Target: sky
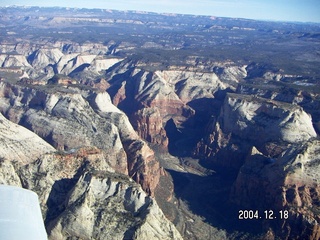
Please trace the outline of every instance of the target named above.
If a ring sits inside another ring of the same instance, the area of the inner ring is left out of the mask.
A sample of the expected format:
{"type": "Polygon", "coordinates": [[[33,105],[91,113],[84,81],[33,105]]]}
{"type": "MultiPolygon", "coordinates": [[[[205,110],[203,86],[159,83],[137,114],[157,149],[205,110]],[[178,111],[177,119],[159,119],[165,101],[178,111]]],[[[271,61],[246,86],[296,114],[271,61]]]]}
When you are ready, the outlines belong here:
{"type": "Polygon", "coordinates": [[[29,6],[40,6],[44,7],[53,6],[87,8],[96,8],[122,10],[135,10],[165,13],[176,13],[189,14],[204,15],[224,17],[228,17],[245,18],[261,20],[291,21],[306,22],[315,22],[320,23],[320,0],[174,0],[113,0],[111,1],[103,0],[24,0],[1,0],[0,6],[20,5],[29,6]]]}

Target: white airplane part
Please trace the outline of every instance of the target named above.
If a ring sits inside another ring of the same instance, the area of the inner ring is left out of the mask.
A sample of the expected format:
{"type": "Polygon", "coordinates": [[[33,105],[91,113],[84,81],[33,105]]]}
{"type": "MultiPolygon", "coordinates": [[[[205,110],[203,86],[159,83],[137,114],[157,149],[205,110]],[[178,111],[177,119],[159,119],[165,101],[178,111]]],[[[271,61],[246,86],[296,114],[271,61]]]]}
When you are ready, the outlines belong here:
{"type": "Polygon", "coordinates": [[[47,234],[45,229],[38,198],[38,195],[32,191],[17,187],[12,186],[0,185],[0,240],[47,240],[47,234]]]}

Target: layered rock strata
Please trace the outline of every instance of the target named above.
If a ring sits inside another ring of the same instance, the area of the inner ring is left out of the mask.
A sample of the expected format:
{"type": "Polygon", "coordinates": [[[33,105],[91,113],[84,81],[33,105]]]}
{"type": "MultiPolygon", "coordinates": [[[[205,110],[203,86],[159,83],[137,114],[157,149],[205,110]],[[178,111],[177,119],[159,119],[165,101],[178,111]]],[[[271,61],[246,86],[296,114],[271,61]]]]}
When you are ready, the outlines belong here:
{"type": "Polygon", "coordinates": [[[250,95],[228,93],[226,97],[218,118],[213,118],[207,127],[208,136],[199,142],[195,151],[197,155],[205,159],[216,166],[221,166],[229,170],[236,170],[236,179],[231,189],[230,202],[242,209],[250,209],[259,211],[261,218],[261,225],[265,232],[271,231],[273,236],[279,236],[284,239],[291,239],[298,236],[307,239],[317,239],[319,235],[319,219],[318,215],[319,201],[319,143],[316,132],[313,127],[311,116],[304,111],[300,106],[250,95]],[[266,210],[271,210],[277,215],[275,220],[265,219],[264,215],[266,210]],[[285,218],[279,212],[288,214],[285,218]]]}
{"type": "Polygon", "coordinates": [[[220,115],[217,120],[213,120],[208,126],[208,135],[197,145],[196,154],[212,160],[219,165],[239,168],[242,164],[251,147],[255,146],[266,155],[277,156],[292,143],[302,143],[317,136],[312,124],[311,117],[299,106],[253,96],[236,94],[228,94],[222,107],[220,115]]]}
{"type": "Polygon", "coordinates": [[[193,102],[198,100],[209,99],[214,99],[219,93],[231,88],[246,74],[241,67],[235,67],[229,71],[218,73],[201,71],[200,66],[197,71],[192,69],[171,66],[170,70],[153,70],[139,62],[135,63],[131,61],[124,61],[109,72],[105,78],[109,79],[110,86],[107,90],[111,96],[113,103],[126,113],[134,127],[141,137],[154,144],[161,146],[165,149],[168,144],[168,140],[165,127],[168,122],[172,120],[176,126],[180,127],[195,115],[196,111],[193,107],[193,102]]]}
{"type": "Polygon", "coordinates": [[[84,147],[93,146],[103,150],[106,160],[110,166],[118,172],[128,174],[143,185],[145,191],[152,195],[158,182],[160,172],[159,164],[155,159],[153,152],[144,141],[142,141],[133,129],[126,116],[112,104],[108,93],[99,93],[91,91],[83,91],[76,88],[64,88],[60,86],[29,87],[2,82],[0,88],[0,96],[1,100],[0,111],[10,120],[26,127],[48,142],[57,149],[63,151],[68,151],[84,147]]]}
{"type": "Polygon", "coordinates": [[[26,164],[35,160],[40,156],[46,153],[53,152],[55,151],[55,149],[32,132],[16,124],[9,121],[0,113],[0,137],[1,147],[0,151],[1,153],[1,157],[10,161],[17,161],[23,164],[26,164]],[[32,151],[29,150],[32,149],[32,151]]]}
{"type": "Polygon", "coordinates": [[[320,140],[311,140],[299,146],[294,145],[286,150],[278,158],[271,158],[263,154],[253,147],[244,164],[241,168],[232,189],[230,197],[231,201],[244,208],[259,210],[262,215],[267,210],[272,210],[274,214],[274,220],[265,220],[263,224],[265,230],[271,227],[283,239],[291,239],[297,237],[305,239],[318,239],[320,236],[320,224],[319,212],[320,208],[319,201],[320,196],[319,173],[320,167],[319,160],[320,140]],[[288,212],[286,216],[281,213],[288,212]]]}
{"type": "MultiPolygon", "coordinates": [[[[104,119],[104,125],[112,121],[114,131],[108,134],[118,136],[119,140],[108,148],[101,144],[97,148],[89,135],[79,137],[87,137],[87,141],[79,141],[78,145],[74,146],[72,141],[63,143],[64,148],[58,151],[33,132],[8,120],[0,114],[0,184],[19,186],[35,191],[39,196],[40,204],[49,239],[182,239],[179,233],[171,222],[167,220],[154,199],[150,195],[157,184],[159,169],[152,150],[132,132],[130,125],[126,125],[128,121],[118,109],[112,105],[106,93],[102,94],[91,93],[90,102],[104,119]],[[117,147],[125,154],[117,161],[124,161],[123,169],[119,168],[123,163],[114,164],[111,153],[106,154],[117,147]],[[133,181],[127,174],[131,175],[139,184],[133,181]]],[[[31,100],[40,92],[30,88],[8,85],[2,85],[2,111],[8,113],[13,118],[13,111],[17,114],[15,120],[21,121],[24,115],[21,111],[28,108],[32,113],[34,121],[28,126],[34,130],[38,129],[39,134],[45,134],[46,130],[40,132],[40,125],[34,124],[39,116],[46,127],[50,128],[50,124],[57,123],[52,131],[67,131],[67,126],[76,125],[80,118],[72,119],[78,108],[84,116],[88,113],[89,103],[81,107],[87,101],[80,95],[73,95],[69,93],[67,102],[57,93],[54,97],[47,92],[42,92],[44,98],[37,98],[39,104],[36,110],[31,100]],[[67,119],[65,129],[51,116],[54,111],[51,105],[58,106],[60,117],[67,119]],[[14,101],[5,101],[12,96],[12,91],[21,96],[22,100],[18,98],[14,101]],[[71,104],[73,111],[68,111],[71,104]],[[56,100],[52,105],[52,98],[56,100]],[[63,104],[59,106],[59,99],[63,104]],[[51,109],[50,115],[47,109],[51,109]]],[[[74,137],[79,133],[76,128],[72,128],[74,137]]],[[[108,144],[109,139],[105,137],[104,144],[108,144]]]]}

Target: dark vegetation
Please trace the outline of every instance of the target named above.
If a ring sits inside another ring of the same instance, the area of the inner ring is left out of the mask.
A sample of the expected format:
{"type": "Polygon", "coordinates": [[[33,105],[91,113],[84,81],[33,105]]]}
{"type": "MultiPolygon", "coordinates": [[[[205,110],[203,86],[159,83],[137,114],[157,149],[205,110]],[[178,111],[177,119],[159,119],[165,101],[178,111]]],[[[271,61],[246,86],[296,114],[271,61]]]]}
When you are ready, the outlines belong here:
{"type": "Polygon", "coordinates": [[[203,60],[214,59],[218,61],[230,60],[247,64],[254,62],[272,65],[288,74],[292,74],[320,78],[318,67],[320,60],[319,40],[320,36],[320,26],[316,24],[258,21],[244,19],[214,18],[207,16],[176,15],[172,16],[153,13],[143,14],[135,12],[108,11],[99,9],[81,9],[45,8],[29,7],[22,11],[18,8],[0,8],[1,39],[11,42],[17,42],[19,38],[29,39],[36,42],[69,40],[82,44],[86,42],[98,42],[114,48],[123,49],[123,51],[118,51],[116,55],[132,56],[133,59],[142,59],[148,64],[156,62],[161,64],[164,69],[167,65],[185,64],[185,59],[191,56],[198,56],[203,60]],[[122,46],[129,46],[134,48],[127,49],[122,46]]]}

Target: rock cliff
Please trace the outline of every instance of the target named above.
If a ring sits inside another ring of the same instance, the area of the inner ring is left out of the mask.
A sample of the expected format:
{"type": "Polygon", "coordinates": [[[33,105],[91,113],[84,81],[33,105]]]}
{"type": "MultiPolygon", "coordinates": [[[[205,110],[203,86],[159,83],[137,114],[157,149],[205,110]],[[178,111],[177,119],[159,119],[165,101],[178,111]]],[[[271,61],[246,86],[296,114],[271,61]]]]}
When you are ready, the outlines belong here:
{"type": "Polygon", "coordinates": [[[152,151],[145,142],[140,139],[133,129],[127,117],[111,103],[110,96],[106,93],[97,93],[93,91],[86,91],[75,88],[65,88],[57,86],[29,87],[17,85],[12,85],[8,83],[2,82],[0,87],[1,91],[0,95],[1,101],[0,111],[9,119],[31,130],[49,143],[58,150],[68,151],[82,147],[94,146],[103,150],[108,164],[118,172],[128,174],[143,185],[145,191],[152,195],[158,182],[160,172],[159,168],[159,164],[155,159],[152,151]]]}
{"type": "Polygon", "coordinates": [[[242,209],[258,210],[263,215],[266,210],[271,210],[277,215],[275,220],[264,219],[259,222],[265,232],[271,231],[275,236],[279,236],[283,239],[291,239],[297,236],[308,239],[317,239],[319,235],[319,217],[318,213],[319,189],[319,143],[316,132],[313,127],[311,116],[304,111],[299,105],[282,102],[253,95],[235,94],[228,93],[226,97],[218,118],[213,118],[207,127],[207,137],[201,140],[198,144],[195,152],[209,163],[222,167],[227,171],[231,169],[236,170],[236,178],[230,191],[230,202],[242,209]],[[279,212],[287,211],[288,217],[284,218],[279,216],[279,212]]]}
{"type": "Polygon", "coordinates": [[[275,214],[276,220],[266,220],[263,224],[266,231],[271,226],[282,239],[291,239],[297,236],[304,239],[318,239],[320,236],[319,219],[319,199],[320,195],[319,174],[319,140],[311,140],[301,145],[293,145],[276,158],[271,158],[263,154],[253,147],[244,164],[241,168],[230,195],[230,200],[243,208],[254,209],[261,211],[272,210],[275,214]],[[288,211],[288,217],[278,216],[279,211],[284,211],[288,211]]]}
{"type": "Polygon", "coordinates": [[[55,90],[54,94],[37,89],[2,83],[1,88],[1,111],[13,119],[28,126],[33,132],[8,120],[0,114],[0,137],[1,141],[0,154],[0,183],[19,186],[38,192],[41,207],[49,239],[175,239],[182,239],[179,233],[171,222],[167,220],[154,199],[148,195],[153,194],[159,179],[160,169],[153,152],[137,135],[122,112],[112,104],[107,93],[99,93],[91,92],[83,93],[75,92],[64,95],[55,90]],[[93,141],[100,136],[80,130],[86,128],[91,128],[94,123],[101,135],[101,143],[93,141]],[[52,137],[47,138],[50,143],[61,149],[58,151],[38,136],[46,137],[49,131],[52,137]],[[90,126],[88,116],[92,118],[100,118],[99,123],[92,121],[90,126]],[[34,117],[25,119],[24,111],[34,117]],[[54,137],[57,133],[64,137],[54,137]],[[139,184],[135,183],[132,178],[136,180],[139,184]],[[59,116],[59,120],[54,117],[59,116]]]}
{"type": "Polygon", "coordinates": [[[284,82],[278,82],[270,81],[266,84],[256,83],[255,82],[251,83],[240,84],[237,89],[237,93],[249,95],[253,94],[261,97],[283,102],[284,102],[301,106],[306,112],[312,116],[312,120],[315,128],[319,133],[320,131],[319,125],[320,119],[320,112],[319,87],[317,82],[309,83],[296,81],[284,82]]]}
{"type": "Polygon", "coordinates": [[[114,104],[127,114],[136,131],[145,139],[150,142],[166,148],[168,144],[167,134],[165,128],[169,120],[172,120],[178,128],[183,128],[184,123],[194,116],[197,108],[206,107],[205,105],[200,106],[192,103],[198,100],[209,99],[215,99],[220,92],[227,91],[227,89],[234,89],[234,85],[246,74],[241,67],[229,66],[221,67],[222,71],[217,74],[212,71],[205,71],[199,66],[192,68],[175,66],[171,66],[166,70],[157,70],[157,66],[148,66],[142,62],[135,62],[126,60],[121,63],[107,73],[106,78],[109,79],[110,86],[107,90],[111,96],[114,104]],[[233,70],[228,71],[229,68],[233,70]]]}
{"type": "Polygon", "coordinates": [[[0,140],[1,144],[0,153],[1,158],[11,161],[16,161],[22,164],[26,164],[36,160],[40,156],[46,153],[56,151],[53,147],[47,143],[42,139],[32,132],[20,126],[9,121],[0,113],[0,140]]]}
{"type": "Polygon", "coordinates": [[[199,142],[195,153],[212,160],[219,165],[228,166],[239,168],[242,164],[251,147],[255,146],[266,155],[277,156],[292,143],[302,143],[317,136],[312,124],[311,117],[299,106],[262,98],[250,95],[228,94],[221,109],[220,115],[217,120],[213,120],[208,126],[208,133],[206,138],[199,142]]]}

